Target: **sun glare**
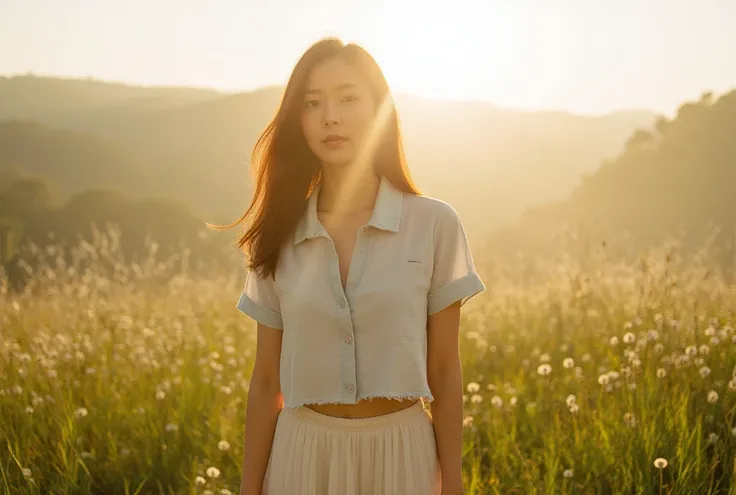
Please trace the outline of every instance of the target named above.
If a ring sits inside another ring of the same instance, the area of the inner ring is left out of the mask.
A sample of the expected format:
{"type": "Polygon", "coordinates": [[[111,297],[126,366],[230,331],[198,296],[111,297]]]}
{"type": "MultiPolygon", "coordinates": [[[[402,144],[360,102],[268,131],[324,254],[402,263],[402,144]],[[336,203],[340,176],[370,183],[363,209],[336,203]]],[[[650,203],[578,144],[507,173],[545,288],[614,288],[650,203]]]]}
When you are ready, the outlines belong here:
{"type": "Polygon", "coordinates": [[[497,90],[503,91],[501,78],[495,76],[519,58],[518,50],[512,51],[514,45],[513,30],[505,13],[497,7],[492,7],[492,2],[464,2],[451,8],[447,2],[441,7],[415,1],[390,3],[385,12],[381,31],[376,32],[376,57],[394,91],[439,99],[470,99],[483,97],[497,90]]]}

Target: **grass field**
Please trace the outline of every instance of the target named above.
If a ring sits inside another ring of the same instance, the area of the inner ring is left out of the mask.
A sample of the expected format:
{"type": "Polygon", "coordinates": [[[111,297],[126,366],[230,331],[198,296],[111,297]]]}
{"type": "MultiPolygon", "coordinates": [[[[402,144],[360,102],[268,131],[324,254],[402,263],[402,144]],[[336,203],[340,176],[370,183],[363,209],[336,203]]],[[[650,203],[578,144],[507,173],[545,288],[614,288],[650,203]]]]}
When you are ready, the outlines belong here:
{"type": "MultiPolygon", "coordinates": [[[[683,494],[736,493],[736,420],[733,409],[736,404],[736,291],[699,263],[680,264],[660,252],[626,266],[593,255],[583,262],[557,261],[530,278],[524,261],[481,265],[488,291],[465,307],[462,326],[461,347],[466,395],[464,475],[468,494],[626,493],[683,494]]],[[[11,293],[6,282],[2,284],[0,346],[0,486],[5,493],[108,494],[149,493],[225,494],[238,492],[248,380],[254,357],[254,325],[235,309],[242,277],[237,260],[232,274],[197,277],[178,273],[163,287],[156,283],[168,266],[150,263],[134,267],[115,265],[110,246],[100,243],[78,247],[74,259],[91,262],[84,272],[62,262],[53,249],[38,254],[45,259],[26,294],[11,293]],[[97,265],[115,267],[105,274],[97,265]]]]}

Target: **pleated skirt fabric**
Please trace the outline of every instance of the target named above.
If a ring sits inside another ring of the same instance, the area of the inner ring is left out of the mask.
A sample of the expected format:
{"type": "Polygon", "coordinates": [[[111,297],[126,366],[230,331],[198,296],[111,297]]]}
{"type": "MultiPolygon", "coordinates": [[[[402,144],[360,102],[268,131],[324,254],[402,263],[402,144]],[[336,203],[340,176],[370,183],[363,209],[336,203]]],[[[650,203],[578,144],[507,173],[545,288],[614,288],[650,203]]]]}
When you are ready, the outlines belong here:
{"type": "Polygon", "coordinates": [[[422,400],[406,409],[377,417],[353,419],[339,418],[324,415],[305,407],[283,409],[278,418],[269,461],[263,485],[263,495],[439,495],[441,490],[441,478],[438,461],[436,443],[431,417],[424,409],[422,400]]]}

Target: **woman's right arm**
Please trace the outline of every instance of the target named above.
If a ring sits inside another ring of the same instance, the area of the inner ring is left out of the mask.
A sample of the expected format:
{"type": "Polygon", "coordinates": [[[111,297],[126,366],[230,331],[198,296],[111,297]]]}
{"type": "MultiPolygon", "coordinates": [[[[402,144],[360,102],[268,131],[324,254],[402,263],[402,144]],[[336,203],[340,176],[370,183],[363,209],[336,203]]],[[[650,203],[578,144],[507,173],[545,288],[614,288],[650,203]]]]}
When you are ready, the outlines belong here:
{"type": "Polygon", "coordinates": [[[279,372],[282,336],[282,330],[267,327],[259,323],[257,327],[257,346],[255,363],[250,381],[247,401],[244,446],[243,472],[239,495],[260,495],[269,458],[278,415],[283,407],[283,399],[280,387],[279,372]]]}

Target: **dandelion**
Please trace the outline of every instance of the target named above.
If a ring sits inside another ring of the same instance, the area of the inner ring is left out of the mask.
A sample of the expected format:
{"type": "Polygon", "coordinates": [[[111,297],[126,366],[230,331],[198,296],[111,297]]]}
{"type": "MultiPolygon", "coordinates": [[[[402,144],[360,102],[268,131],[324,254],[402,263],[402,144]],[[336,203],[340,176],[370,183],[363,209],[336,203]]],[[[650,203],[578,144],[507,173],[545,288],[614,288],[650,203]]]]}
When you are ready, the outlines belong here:
{"type": "Polygon", "coordinates": [[[178,429],[178,425],[171,423],[170,423],[165,426],[165,430],[168,432],[176,432],[178,429]]]}
{"type": "Polygon", "coordinates": [[[614,347],[618,345],[619,344],[619,340],[618,337],[614,336],[612,336],[609,342],[612,347],[614,347]]]}
{"type": "Polygon", "coordinates": [[[509,403],[512,407],[516,406],[516,405],[518,401],[517,397],[512,397],[509,399],[509,403]]]}
{"type": "Polygon", "coordinates": [[[634,334],[630,332],[628,332],[624,335],[623,340],[623,342],[627,344],[632,344],[635,342],[636,338],[634,334]]]}
{"type": "Polygon", "coordinates": [[[705,344],[704,344],[699,347],[698,352],[702,355],[708,355],[710,351],[709,347],[705,344]]]}
{"type": "Polygon", "coordinates": [[[699,373],[702,379],[703,378],[704,379],[708,377],[711,373],[710,367],[704,366],[700,368],[699,373]]]}
{"type": "Polygon", "coordinates": [[[563,367],[567,369],[571,369],[575,367],[575,361],[571,358],[567,358],[563,360],[563,367]]]}
{"type": "Polygon", "coordinates": [[[567,469],[563,471],[563,477],[568,479],[573,477],[574,474],[572,469],[567,469]]]}
{"type": "Polygon", "coordinates": [[[659,354],[663,352],[664,350],[664,345],[660,343],[655,344],[655,345],[653,349],[655,353],[659,354]]]}
{"type": "Polygon", "coordinates": [[[219,494],[222,495],[233,495],[231,491],[229,489],[223,488],[219,491],[219,494]]]}
{"type": "Polygon", "coordinates": [[[661,379],[665,377],[667,374],[666,370],[663,368],[659,368],[656,373],[656,376],[661,379]]]}
{"type": "Polygon", "coordinates": [[[30,413],[31,415],[34,411],[33,407],[29,406],[28,405],[25,409],[25,412],[30,415],[30,413]]]}
{"type": "Polygon", "coordinates": [[[194,481],[195,485],[200,486],[201,486],[205,485],[207,481],[206,480],[204,477],[200,476],[196,476],[195,480],[194,481]]]}
{"type": "Polygon", "coordinates": [[[206,475],[211,478],[218,478],[221,474],[219,469],[215,467],[208,467],[206,471],[206,475]]]}
{"type": "Polygon", "coordinates": [[[483,397],[479,394],[473,394],[470,400],[472,404],[481,404],[483,401],[483,397]]]}
{"type": "Polygon", "coordinates": [[[542,376],[546,376],[550,374],[552,370],[552,367],[548,364],[541,364],[537,369],[538,374],[542,376]]]}
{"type": "Polygon", "coordinates": [[[74,415],[75,413],[75,418],[79,419],[87,416],[88,414],[88,412],[86,408],[82,407],[77,409],[76,409],[74,415]]]}
{"type": "Polygon", "coordinates": [[[539,360],[541,363],[545,363],[549,362],[551,358],[550,358],[549,354],[546,354],[546,353],[539,356],[539,360]]]}
{"type": "Polygon", "coordinates": [[[729,391],[734,392],[736,392],[736,379],[731,379],[733,380],[729,381],[728,386],[729,391]]]}
{"type": "Polygon", "coordinates": [[[687,346],[685,350],[685,354],[692,357],[696,355],[697,355],[697,349],[695,346],[691,345],[689,346],[687,346]]]}
{"type": "Polygon", "coordinates": [[[473,416],[466,416],[463,420],[463,427],[469,428],[473,423],[473,416]]]}
{"type": "Polygon", "coordinates": [[[709,434],[708,438],[708,442],[712,444],[713,443],[715,443],[718,439],[718,435],[715,433],[713,432],[709,434]]]}
{"type": "Polygon", "coordinates": [[[467,391],[472,394],[477,393],[480,389],[480,385],[476,382],[469,382],[467,386],[467,391]]]}
{"type": "Polygon", "coordinates": [[[716,333],[716,329],[711,326],[710,326],[704,330],[704,335],[711,337],[715,335],[716,333]]]}
{"type": "Polygon", "coordinates": [[[503,406],[503,401],[501,397],[497,395],[494,395],[491,400],[491,405],[499,409],[503,406]]]}
{"type": "Polygon", "coordinates": [[[158,389],[156,393],[156,396],[155,396],[157,400],[162,400],[166,397],[166,393],[162,390],[158,389]]]}
{"type": "Polygon", "coordinates": [[[654,466],[658,469],[663,469],[667,467],[668,466],[668,462],[666,459],[662,458],[656,458],[654,462],[654,466]]]}
{"type": "Polygon", "coordinates": [[[581,359],[583,362],[587,362],[591,360],[591,355],[588,353],[586,353],[582,355],[581,359]]]}
{"type": "Polygon", "coordinates": [[[711,404],[715,404],[718,401],[719,397],[718,393],[714,390],[712,390],[708,393],[707,397],[707,401],[711,404]]]}
{"type": "Polygon", "coordinates": [[[568,407],[572,405],[570,404],[576,403],[576,399],[575,395],[570,394],[566,399],[566,404],[568,407]]]}
{"type": "Polygon", "coordinates": [[[605,374],[601,374],[598,378],[598,383],[603,386],[608,385],[610,380],[609,375],[604,373],[605,374]]]}
{"type": "Polygon", "coordinates": [[[569,405],[569,411],[572,413],[577,413],[579,410],[579,406],[577,403],[573,403],[569,405]]]}
{"type": "Polygon", "coordinates": [[[219,450],[222,451],[226,451],[230,449],[230,445],[228,441],[226,440],[220,440],[217,445],[219,450]]]}

